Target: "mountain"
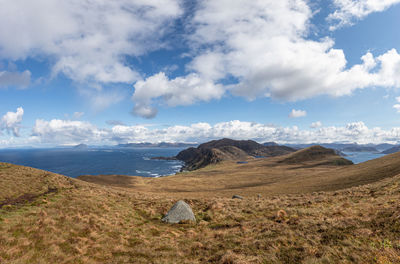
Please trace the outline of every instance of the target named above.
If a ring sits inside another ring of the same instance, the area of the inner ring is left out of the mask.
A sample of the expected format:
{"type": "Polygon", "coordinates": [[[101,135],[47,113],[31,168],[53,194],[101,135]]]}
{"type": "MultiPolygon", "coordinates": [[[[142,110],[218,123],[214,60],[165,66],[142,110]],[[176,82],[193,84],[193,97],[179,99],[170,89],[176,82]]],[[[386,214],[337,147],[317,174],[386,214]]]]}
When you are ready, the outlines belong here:
{"type": "Polygon", "coordinates": [[[278,146],[278,144],[274,142],[266,142],[261,145],[268,146],[278,146]]]}
{"type": "Polygon", "coordinates": [[[323,146],[312,146],[307,148],[297,151],[289,155],[284,159],[278,162],[289,164],[298,164],[306,162],[313,162],[324,161],[318,165],[351,165],[354,163],[351,161],[343,158],[336,153],[336,150],[322,147],[323,146]]]}
{"type": "Polygon", "coordinates": [[[220,140],[215,140],[201,144],[196,148],[192,147],[182,151],[176,156],[177,159],[185,162],[184,170],[195,170],[206,166],[210,164],[215,164],[227,160],[244,160],[253,157],[261,156],[266,157],[277,156],[286,154],[296,151],[289,147],[276,145],[272,146],[265,146],[251,140],[234,140],[225,138],[220,140]]]}
{"type": "Polygon", "coordinates": [[[381,144],[377,145],[373,144],[367,144],[345,143],[312,143],[310,144],[284,144],[287,146],[297,149],[301,149],[317,145],[319,145],[326,148],[329,148],[344,152],[379,152],[387,149],[388,148],[392,147],[395,145],[387,144],[381,144]]]}
{"type": "Polygon", "coordinates": [[[384,143],[383,144],[379,144],[374,146],[378,151],[382,152],[387,150],[396,146],[397,145],[392,144],[384,143]]]}
{"type": "Polygon", "coordinates": [[[357,145],[353,146],[349,146],[342,149],[340,149],[340,151],[347,152],[379,152],[376,148],[369,146],[364,146],[357,145]]]}
{"type": "Polygon", "coordinates": [[[393,147],[388,149],[380,153],[385,154],[390,154],[395,153],[400,151],[400,146],[395,146],[393,147]]]}
{"type": "Polygon", "coordinates": [[[161,148],[184,148],[197,146],[199,144],[189,143],[170,143],[166,142],[156,143],[151,143],[145,142],[147,143],[133,143],[121,144],[117,145],[118,147],[131,148],[154,148],[152,147],[161,148]]]}
{"type": "Polygon", "coordinates": [[[88,147],[88,145],[84,144],[80,144],[73,147],[75,149],[87,149],[88,147]]]}

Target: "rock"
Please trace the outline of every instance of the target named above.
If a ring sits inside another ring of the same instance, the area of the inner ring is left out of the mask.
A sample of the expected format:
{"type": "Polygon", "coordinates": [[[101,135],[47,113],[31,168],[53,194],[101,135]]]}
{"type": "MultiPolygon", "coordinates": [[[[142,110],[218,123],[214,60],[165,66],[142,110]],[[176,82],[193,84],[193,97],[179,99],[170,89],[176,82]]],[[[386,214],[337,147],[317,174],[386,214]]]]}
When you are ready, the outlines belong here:
{"type": "Polygon", "coordinates": [[[196,222],[196,220],[193,212],[190,206],[185,202],[181,200],[174,204],[174,205],[162,219],[163,222],[170,223],[178,223],[182,221],[191,221],[196,222]]]}
{"type": "Polygon", "coordinates": [[[261,199],[262,197],[261,193],[260,195],[259,193],[257,196],[258,199],[261,199]]]}
{"type": "Polygon", "coordinates": [[[156,157],[152,157],[149,159],[154,160],[160,160],[173,161],[178,159],[175,157],[167,157],[160,156],[156,157]]]}
{"type": "Polygon", "coordinates": [[[232,199],[244,199],[242,196],[238,195],[233,195],[232,199]]]}

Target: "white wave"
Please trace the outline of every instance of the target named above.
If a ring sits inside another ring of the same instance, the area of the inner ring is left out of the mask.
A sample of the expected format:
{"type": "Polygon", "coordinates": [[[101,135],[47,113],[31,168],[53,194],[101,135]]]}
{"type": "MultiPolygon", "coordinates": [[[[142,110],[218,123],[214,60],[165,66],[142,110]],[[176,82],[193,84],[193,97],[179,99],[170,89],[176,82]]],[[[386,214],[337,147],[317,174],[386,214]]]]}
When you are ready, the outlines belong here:
{"type": "Polygon", "coordinates": [[[136,173],[145,174],[151,174],[151,172],[150,171],[146,171],[136,170],[135,169],[136,173]]]}

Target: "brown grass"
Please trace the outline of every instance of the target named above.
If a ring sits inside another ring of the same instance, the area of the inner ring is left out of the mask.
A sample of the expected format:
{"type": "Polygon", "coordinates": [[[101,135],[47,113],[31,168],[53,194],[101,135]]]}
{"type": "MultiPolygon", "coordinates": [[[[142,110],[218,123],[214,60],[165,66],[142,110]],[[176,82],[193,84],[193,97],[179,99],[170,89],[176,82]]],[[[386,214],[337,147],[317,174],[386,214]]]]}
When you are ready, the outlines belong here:
{"type": "MultiPolygon", "coordinates": [[[[400,263],[400,204],[400,176],[392,175],[398,171],[398,156],[392,155],[383,160],[342,168],[327,166],[312,167],[310,163],[283,167],[261,160],[241,165],[226,163],[196,172],[153,180],[134,177],[129,188],[103,186],[72,179],[34,169],[1,163],[0,176],[0,202],[29,193],[39,194],[34,200],[15,205],[11,204],[3,206],[0,210],[0,263],[400,263]],[[197,224],[164,225],[160,220],[176,200],[183,197],[192,207],[197,219],[197,224]],[[334,188],[372,182],[373,178],[377,182],[347,189],[328,192],[324,191],[330,183],[337,183],[334,188]],[[244,193],[245,200],[229,199],[231,193],[244,193]],[[57,188],[58,192],[43,194],[49,187],[57,188]],[[281,194],[280,185],[285,191],[292,190],[293,194],[281,194]],[[318,183],[323,189],[313,193],[308,190],[316,190],[318,183]],[[217,173],[225,169],[228,173],[223,177],[217,173]],[[261,187],[254,185],[260,181],[264,183],[261,187]],[[245,179],[245,172],[252,173],[245,179]],[[263,175],[261,167],[268,172],[263,175]],[[186,183],[189,191],[184,193],[186,183]],[[310,185],[313,179],[319,182],[310,185]],[[209,181],[208,190],[204,181],[209,181]],[[288,182],[292,187],[284,187],[288,182]]],[[[117,177],[120,183],[126,180],[117,177]]]]}
{"type": "Polygon", "coordinates": [[[375,182],[387,177],[391,177],[400,173],[400,152],[379,159],[366,162],[358,165],[336,166],[331,164],[338,159],[338,155],[326,155],[319,159],[291,164],[282,163],[294,154],[272,158],[260,159],[249,159],[247,164],[238,164],[233,161],[227,161],[195,171],[181,173],[173,176],[158,178],[149,178],[113,175],[82,176],[78,179],[109,186],[129,188],[137,191],[184,198],[189,197],[195,198],[214,197],[230,197],[235,194],[254,197],[260,194],[264,197],[285,194],[297,194],[324,191],[333,191],[375,182]]]}

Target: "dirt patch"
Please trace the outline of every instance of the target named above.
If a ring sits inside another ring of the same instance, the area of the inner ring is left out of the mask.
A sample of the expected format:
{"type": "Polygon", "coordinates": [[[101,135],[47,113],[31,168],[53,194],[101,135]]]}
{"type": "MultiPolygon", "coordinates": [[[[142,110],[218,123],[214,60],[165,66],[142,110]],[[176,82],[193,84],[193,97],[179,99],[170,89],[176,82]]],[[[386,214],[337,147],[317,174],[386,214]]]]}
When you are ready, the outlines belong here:
{"type": "Polygon", "coordinates": [[[48,188],[48,190],[46,192],[38,194],[35,194],[27,193],[15,198],[8,198],[0,203],[0,208],[1,208],[6,205],[11,205],[16,206],[14,205],[19,205],[31,202],[38,198],[38,197],[46,195],[51,193],[55,193],[59,191],[58,190],[57,188],[48,188]]]}

